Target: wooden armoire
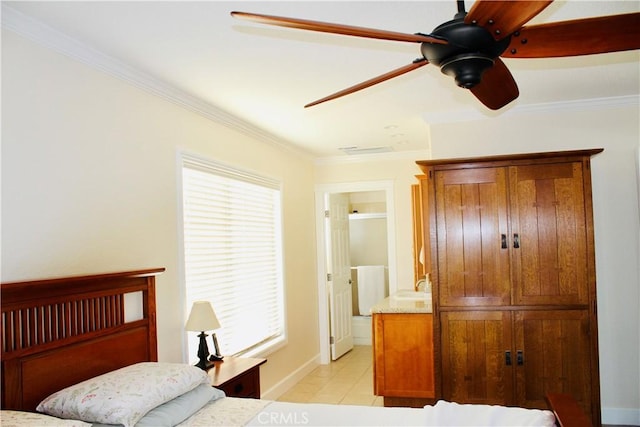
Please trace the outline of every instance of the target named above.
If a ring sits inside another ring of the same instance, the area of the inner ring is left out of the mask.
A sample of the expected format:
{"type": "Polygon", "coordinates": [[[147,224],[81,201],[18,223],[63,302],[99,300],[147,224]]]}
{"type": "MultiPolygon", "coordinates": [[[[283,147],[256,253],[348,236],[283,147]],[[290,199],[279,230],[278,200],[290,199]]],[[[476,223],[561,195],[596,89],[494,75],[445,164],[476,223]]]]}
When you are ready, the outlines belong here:
{"type": "Polygon", "coordinates": [[[596,426],[601,424],[597,334],[595,264],[590,169],[590,159],[602,149],[460,159],[417,161],[428,183],[422,186],[426,209],[423,213],[424,242],[429,243],[431,276],[433,285],[436,392],[438,398],[463,403],[495,404],[546,409],[545,394],[549,392],[568,393],[575,397],[596,426]]]}

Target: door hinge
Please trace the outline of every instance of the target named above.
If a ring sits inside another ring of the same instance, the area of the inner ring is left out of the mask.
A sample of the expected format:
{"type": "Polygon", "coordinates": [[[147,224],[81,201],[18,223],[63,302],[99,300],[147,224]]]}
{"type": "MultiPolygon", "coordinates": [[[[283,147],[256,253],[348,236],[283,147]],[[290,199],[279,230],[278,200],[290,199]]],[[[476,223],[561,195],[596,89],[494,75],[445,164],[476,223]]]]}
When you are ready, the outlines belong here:
{"type": "Polygon", "coordinates": [[[332,281],[332,275],[331,273],[327,273],[327,281],[332,281]]]}
{"type": "Polygon", "coordinates": [[[330,336],[330,343],[332,346],[335,342],[335,340],[333,336],[330,336]]]}
{"type": "Polygon", "coordinates": [[[329,210],[325,210],[324,212],[325,218],[330,218],[330,212],[329,210]]]}

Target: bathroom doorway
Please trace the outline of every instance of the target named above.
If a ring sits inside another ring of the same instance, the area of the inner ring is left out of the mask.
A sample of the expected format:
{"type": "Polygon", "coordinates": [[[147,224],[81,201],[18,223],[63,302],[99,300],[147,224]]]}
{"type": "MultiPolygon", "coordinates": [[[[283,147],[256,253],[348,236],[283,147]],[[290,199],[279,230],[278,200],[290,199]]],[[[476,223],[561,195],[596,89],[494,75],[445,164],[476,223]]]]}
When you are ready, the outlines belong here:
{"type": "MultiPolygon", "coordinates": [[[[385,279],[385,296],[396,289],[395,228],[393,181],[376,181],[368,182],[319,185],[316,188],[316,218],[318,258],[318,277],[317,275],[319,309],[320,363],[325,364],[331,361],[330,340],[331,335],[330,318],[331,295],[327,274],[330,270],[328,263],[328,238],[326,237],[325,202],[330,194],[345,193],[351,197],[352,203],[351,214],[355,233],[380,233],[380,227],[374,225],[384,223],[386,231],[385,248],[382,249],[383,255],[376,251],[374,257],[357,259],[361,256],[356,252],[356,263],[363,263],[386,264],[384,269],[385,279]]],[[[362,332],[370,334],[371,317],[355,317],[353,324],[356,337],[362,332]]],[[[366,243],[355,237],[358,241],[355,246],[361,246],[366,243]]],[[[354,302],[353,308],[354,313],[358,310],[354,302]]],[[[354,271],[354,279],[358,276],[354,271]]],[[[362,253],[361,249],[355,248],[362,253]]]]}

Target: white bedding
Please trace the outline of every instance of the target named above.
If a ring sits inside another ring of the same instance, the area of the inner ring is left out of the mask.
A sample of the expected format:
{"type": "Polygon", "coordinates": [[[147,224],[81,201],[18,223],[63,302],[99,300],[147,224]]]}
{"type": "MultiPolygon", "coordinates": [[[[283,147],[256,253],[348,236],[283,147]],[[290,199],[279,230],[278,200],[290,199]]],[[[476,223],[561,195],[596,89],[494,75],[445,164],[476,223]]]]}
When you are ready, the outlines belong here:
{"type": "Polygon", "coordinates": [[[555,425],[555,418],[551,411],[532,410],[484,405],[460,405],[455,403],[440,401],[435,405],[422,408],[398,408],[364,406],[277,402],[262,400],[234,398],[227,397],[207,404],[199,411],[179,425],[182,426],[344,426],[522,426],[550,427],[555,425]]]}
{"type": "Polygon", "coordinates": [[[210,403],[178,426],[184,427],[227,426],[341,426],[424,426],[424,412],[422,408],[392,408],[346,405],[333,405],[329,404],[277,402],[262,400],[226,397],[210,403]]]}
{"type": "Polygon", "coordinates": [[[188,426],[192,427],[239,426],[244,426],[259,412],[272,402],[265,400],[226,397],[213,401],[207,404],[201,409],[178,425],[182,427],[188,426]]]}
{"type": "Polygon", "coordinates": [[[498,426],[507,427],[511,426],[528,427],[547,427],[555,426],[555,416],[550,410],[528,409],[517,407],[507,407],[495,405],[467,404],[461,404],[440,400],[433,406],[424,406],[425,416],[423,421],[425,426],[453,427],[458,426],[498,426]]]}
{"type": "MultiPolygon", "coordinates": [[[[60,390],[47,397],[38,405],[38,409],[54,420],[71,419],[99,425],[123,425],[127,427],[140,427],[144,425],[156,427],[193,426],[211,427],[218,426],[247,426],[251,427],[274,426],[506,426],[554,426],[555,418],[550,411],[533,410],[485,405],[463,405],[439,400],[436,405],[422,408],[385,407],[304,403],[275,402],[266,400],[225,397],[222,391],[212,388],[207,374],[199,368],[190,365],[170,363],[143,362],[118,369],[60,390]]],[[[22,413],[27,417],[34,414],[22,413]]]]}
{"type": "Polygon", "coordinates": [[[247,425],[252,427],[267,426],[354,426],[424,426],[424,412],[422,408],[392,408],[364,406],[301,403],[273,402],[267,406],[253,418],[247,425]]]}

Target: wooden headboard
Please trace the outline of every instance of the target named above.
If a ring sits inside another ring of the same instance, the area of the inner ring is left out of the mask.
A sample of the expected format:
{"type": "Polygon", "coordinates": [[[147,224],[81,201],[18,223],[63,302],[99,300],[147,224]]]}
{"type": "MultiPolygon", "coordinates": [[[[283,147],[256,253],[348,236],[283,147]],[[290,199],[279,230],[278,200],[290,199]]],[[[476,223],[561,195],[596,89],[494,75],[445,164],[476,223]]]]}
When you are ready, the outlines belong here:
{"type": "Polygon", "coordinates": [[[1,365],[2,369],[1,408],[34,411],[39,402],[50,394],[65,387],[118,368],[142,361],[157,361],[155,286],[155,275],[163,272],[164,268],[144,270],[1,284],[1,365]],[[125,301],[141,301],[141,307],[125,307],[125,301]],[[139,314],[133,321],[127,319],[132,311],[139,314]]]}

